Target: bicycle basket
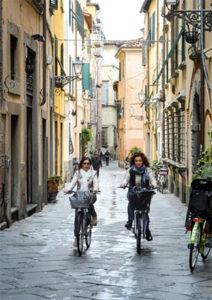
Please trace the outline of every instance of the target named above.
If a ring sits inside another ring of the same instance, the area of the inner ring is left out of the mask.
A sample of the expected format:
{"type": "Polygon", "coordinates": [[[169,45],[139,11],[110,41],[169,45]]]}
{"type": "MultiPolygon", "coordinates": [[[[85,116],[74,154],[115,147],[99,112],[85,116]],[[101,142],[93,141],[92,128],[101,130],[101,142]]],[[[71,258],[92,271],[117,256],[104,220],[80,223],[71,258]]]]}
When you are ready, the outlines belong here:
{"type": "Polygon", "coordinates": [[[71,196],[69,198],[71,206],[73,209],[82,208],[89,208],[89,206],[95,202],[95,196],[92,192],[88,191],[77,191],[71,196]]]}
{"type": "Polygon", "coordinates": [[[131,208],[135,210],[148,210],[150,206],[152,196],[156,193],[153,191],[144,192],[141,188],[135,188],[137,189],[131,188],[133,189],[129,189],[128,194],[128,200],[129,198],[131,208]]]}
{"type": "Polygon", "coordinates": [[[196,179],[192,181],[191,186],[191,191],[190,196],[189,207],[192,213],[198,213],[198,212],[203,214],[212,213],[212,199],[211,195],[212,187],[212,183],[210,180],[204,179],[196,179]]]}

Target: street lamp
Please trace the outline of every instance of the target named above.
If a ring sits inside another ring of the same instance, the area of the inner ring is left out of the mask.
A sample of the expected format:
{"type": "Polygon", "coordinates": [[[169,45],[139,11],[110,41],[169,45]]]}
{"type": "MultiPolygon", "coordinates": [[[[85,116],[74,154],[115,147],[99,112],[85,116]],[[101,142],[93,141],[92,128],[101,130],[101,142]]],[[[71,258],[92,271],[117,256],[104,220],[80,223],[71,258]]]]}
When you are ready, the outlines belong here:
{"type": "Polygon", "coordinates": [[[82,61],[80,61],[79,57],[77,57],[75,63],[74,61],[73,66],[76,77],[80,77],[79,76],[82,72],[82,68],[83,64],[82,61]]]}
{"type": "Polygon", "coordinates": [[[81,81],[81,78],[79,77],[82,72],[82,70],[83,62],[77,57],[75,62],[73,64],[75,74],[74,76],[70,76],[64,75],[56,76],[54,77],[55,81],[55,86],[58,88],[62,88],[66,85],[71,83],[72,81],[76,79],[80,79],[81,81]]]}

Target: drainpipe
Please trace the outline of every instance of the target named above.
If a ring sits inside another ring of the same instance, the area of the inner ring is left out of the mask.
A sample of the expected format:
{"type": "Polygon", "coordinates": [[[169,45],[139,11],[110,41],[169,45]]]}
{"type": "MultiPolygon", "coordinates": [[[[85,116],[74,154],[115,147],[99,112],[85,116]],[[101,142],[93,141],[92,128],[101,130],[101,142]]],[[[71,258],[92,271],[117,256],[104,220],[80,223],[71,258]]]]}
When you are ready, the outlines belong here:
{"type": "MultiPolygon", "coordinates": [[[[163,94],[162,111],[162,120],[161,124],[162,128],[162,158],[165,158],[165,128],[164,123],[165,115],[164,111],[165,105],[165,99],[166,95],[165,94],[165,72],[163,72],[162,75],[162,86],[163,94]]],[[[163,29],[163,54],[162,52],[163,58],[163,64],[165,60],[165,51],[166,47],[165,36],[166,36],[164,31],[163,29]]],[[[165,23],[165,18],[163,18],[163,28],[164,30],[165,23]]],[[[164,2],[163,11],[164,16],[165,14],[165,4],[164,2]]]]}
{"type": "Polygon", "coordinates": [[[41,106],[45,104],[46,102],[46,29],[47,25],[46,18],[46,0],[44,0],[43,11],[43,35],[44,39],[43,46],[43,93],[42,100],[40,104],[41,106]]]}
{"type": "MultiPolygon", "coordinates": [[[[205,76],[203,68],[203,64],[201,64],[201,89],[200,94],[201,92],[200,117],[201,131],[201,135],[200,156],[203,150],[204,151],[205,144],[204,133],[204,125],[205,127],[204,117],[205,99],[205,76]]],[[[205,36],[204,31],[203,32],[203,47],[202,52],[205,46],[205,36]]],[[[202,5],[201,9],[205,9],[205,2],[206,1],[202,0],[202,5]]],[[[201,30],[203,30],[205,30],[202,27],[201,25],[201,30]]]]}
{"type": "MultiPolygon", "coordinates": [[[[76,111],[75,119],[75,123],[74,128],[77,128],[78,122],[78,100],[77,85],[77,80],[76,78],[75,85],[75,97],[76,101],[74,102],[76,103],[75,106],[75,113],[76,111]]],[[[75,62],[76,60],[78,55],[77,54],[77,22],[75,17],[75,62]]],[[[76,11],[77,0],[75,0],[75,13],[76,11]]]]}

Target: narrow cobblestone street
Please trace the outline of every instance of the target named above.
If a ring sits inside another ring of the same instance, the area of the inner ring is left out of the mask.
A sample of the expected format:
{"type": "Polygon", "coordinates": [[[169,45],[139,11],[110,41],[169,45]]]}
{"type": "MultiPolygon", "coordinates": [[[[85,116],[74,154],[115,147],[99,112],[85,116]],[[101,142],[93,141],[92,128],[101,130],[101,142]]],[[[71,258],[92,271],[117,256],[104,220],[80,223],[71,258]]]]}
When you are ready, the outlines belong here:
{"type": "Polygon", "coordinates": [[[67,196],[62,196],[56,204],[49,204],[41,212],[14,224],[11,228],[0,232],[0,300],[12,299],[20,300],[49,299],[61,299],[65,300],[74,299],[174,299],[182,300],[191,299],[212,299],[212,253],[204,264],[200,258],[193,274],[189,271],[187,246],[189,239],[189,235],[185,235],[184,222],[187,207],[175,197],[167,192],[163,194],[157,193],[152,202],[151,211],[151,228],[153,235],[153,242],[142,241],[142,254],[137,256],[135,240],[132,233],[123,228],[127,218],[126,209],[127,205],[126,190],[117,189],[124,175],[124,170],[117,167],[117,163],[113,162],[109,167],[103,167],[100,176],[100,185],[101,193],[96,204],[96,208],[98,215],[98,226],[93,231],[93,237],[91,247],[84,256],[78,257],[73,245],[73,222],[74,212],[70,206],[67,196]]]}

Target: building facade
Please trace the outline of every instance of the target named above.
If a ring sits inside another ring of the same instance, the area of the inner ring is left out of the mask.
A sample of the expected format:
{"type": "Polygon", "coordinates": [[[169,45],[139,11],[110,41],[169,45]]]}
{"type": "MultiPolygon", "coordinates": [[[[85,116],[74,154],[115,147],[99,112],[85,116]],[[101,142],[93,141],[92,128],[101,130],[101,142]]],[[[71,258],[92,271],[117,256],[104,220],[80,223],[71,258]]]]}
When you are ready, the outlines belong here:
{"type": "MultiPolygon", "coordinates": [[[[151,110],[151,106],[155,103],[162,108],[161,113],[161,139],[162,141],[160,154],[156,151],[158,147],[158,137],[155,141],[150,138],[149,147],[153,152],[152,159],[163,160],[169,170],[168,181],[169,192],[172,192],[184,202],[188,201],[189,197],[189,187],[194,173],[198,167],[197,163],[203,151],[209,147],[210,141],[209,134],[211,131],[211,92],[210,85],[207,84],[206,77],[204,73],[203,64],[205,63],[210,83],[212,83],[210,57],[210,50],[208,56],[202,60],[201,53],[211,48],[211,44],[208,31],[203,30],[204,44],[201,50],[199,38],[196,43],[190,44],[186,43],[185,33],[187,29],[183,20],[177,17],[168,19],[161,16],[168,14],[168,9],[161,1],[153,0],[145,0],[142,5],[141,12],[145,14],[145,32],[143,48],[145,49],[144,61],[145,60],[147,84],[145,99],[145,107],[149,106],[150,110],[146,109],[146,113],[150,119],[151,128],[156,129],[156,138],[158,133],[157,118],[151,110]],[[153,63],[159,67],[151,74],[153,66],[152,62],[156,56],[156,63],[153,63]],[[155,50],[159,55],[155,55],[155,50]]],[[[210,2],[197,0],[199,1],[180,1],[174,9],[186,9],[188,10],[199,9],[202,2],[204,9],[210,9],[210,2]]]]}
{"type": "Polygon", "coordinates": [[[119,67],[118,99],[117,103],[118,107],[118,160],[120,165],[123,165],[125,159],[131,149],[136,146],[144,150],[144,130],[143,109],[140,104],[138,95],[141,88],[141,76],[144,72],[141,62],[141,50],[142,44],[140,40],[136,40],[134,41],[126,42],[121,45],[115,56],[120,62],[119,67]]]}
{"type": "Polygon", "coordinates": [[[104,53],[102,65],[102,151],[103,153],[108,149],[114,159],[117,159],[118,134],[117,121],[117,86],[119,79],[119,61],[115,58],[115,54],[116,54],[120,45],[119,41],[104,41],[104,53]]]}
{"type": "MultiPolygon", "coordinates": [[[[50,92],[46,90],[50,88],[49,81],[49,74],[46,63],[46,44],[47,40],[51,40],[51,16],[49,3],[45,1],[37,3],[33,1],[23,1],[21,3],[13,1],[1,1],[2,9],[1,36],[4,41],[2,45],[2,55],[4,63],[2,71],[1,133],[1,170],[4,174],[1,184],[3,207],[0,214],[2,222],[6,222],[8,227],[14,220],[23,218],[35,211],[40,210],[47,201],[47,177],[48,171],[49,143],[48,137],[50,136],[49,128],[47,124],[49,118],[50,96],[50,92]]],[[[50,48],[48,54],[52,56],[52,49],[50,48]]]]}

